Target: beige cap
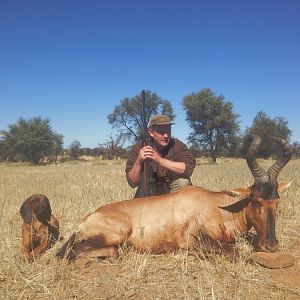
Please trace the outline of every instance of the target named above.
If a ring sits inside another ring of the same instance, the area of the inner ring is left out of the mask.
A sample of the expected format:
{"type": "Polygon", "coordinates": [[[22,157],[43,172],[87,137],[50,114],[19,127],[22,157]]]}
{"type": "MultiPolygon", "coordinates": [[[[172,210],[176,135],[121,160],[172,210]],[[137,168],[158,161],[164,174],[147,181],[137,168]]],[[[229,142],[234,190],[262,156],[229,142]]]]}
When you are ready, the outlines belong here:
{"type": "Polygon", "coordinates": [[[171,121],[170,117],[165,115],[154,115],[150,120],[148,126],[148,128],[153,127],[155,125],[172,125],[175,123],[171,122],[171,121]]]}

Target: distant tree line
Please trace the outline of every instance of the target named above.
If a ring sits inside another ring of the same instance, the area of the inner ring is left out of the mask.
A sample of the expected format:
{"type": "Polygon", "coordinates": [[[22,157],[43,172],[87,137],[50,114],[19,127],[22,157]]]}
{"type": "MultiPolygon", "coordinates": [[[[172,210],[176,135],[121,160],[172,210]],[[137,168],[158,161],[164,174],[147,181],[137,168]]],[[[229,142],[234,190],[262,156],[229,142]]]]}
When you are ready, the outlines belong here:
{"type": "MultiPolygon", "coordinates": [[[[160,97],[156,93],[146,90],[131,98],[127,97],[121,100],[112,113],[108,115],[108,121],[117,132],[116,136],[110,135],[95,148],[82,148],[79,140],[75,140],[65,149],[62,135],[52,130],[49,119],[43,119],[38,116],[28,120],[21,118],[14,124],[9,125],[7,130],[0,131],[0,161],[29,161],[34,164],[45,162],[54,162],[68,160],[75,160],[85,155],[99,157],[106,159],[127,158],[128,148],[124,147],[126,142],[132,144],[142,139],[145,135],[144,129],[153,114],[166,114],[173,120],[175,116],[171,102],[160,97]],[[143,107],[143,96],[145,101],[145,107],[143,107]],[[145,111],[146,116],[142,115],[145,111]]],[[[263,158],[276,157],[281,154],[280,148],[268,138],[274,136],[280,136],[290,141],[292,133],[288,126],[288,121],[282,117],[271,118],[264,111],[259,111],[253,120],[252,125],[242,133],[240,129],[239,115],[234,112],[233,102],[225,100],[224,95],[215,95],[211,89],[205,88],[197,92],[184,96],[182,104],[186,114],[186,120],[191,130],[187,138],[190,149],[196,157],[203,156],[210,157],[212,162],[216,162],[217,157],[243,157],[250,142],[248,134],[254,133],[262,136],[262,143],[258,155],[263,158]]],[[[300,142],[293,142],[294,157],[300,157],[300,142]]],[[[176,137],[176,131],[171,133],[176,137]]]]}

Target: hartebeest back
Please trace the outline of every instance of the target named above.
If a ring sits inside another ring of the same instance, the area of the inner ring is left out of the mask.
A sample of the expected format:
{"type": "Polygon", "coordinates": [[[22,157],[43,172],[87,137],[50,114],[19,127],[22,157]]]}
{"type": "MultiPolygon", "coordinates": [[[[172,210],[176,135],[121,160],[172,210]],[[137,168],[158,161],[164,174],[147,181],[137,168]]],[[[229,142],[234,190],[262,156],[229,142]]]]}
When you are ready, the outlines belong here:
{"type": "Polygon", "coordinates": [[[273,138],[282,146],[283,154],[268,171],[263,170],[257,162],[255,156],[261,141],[260,137],[253,135],[253,140],[246,154],[246,160],[254,178],[254,183],[251,187],[235,189],[231,191],[213,192],[203,188],[194,186],[186,187],[176,192],[165,195],[120,201],[99,207],[96,211],[83,218],[78,229],[57,253],[58,257],[63,258],[67,252],[66,256],[69,260],[80,256],[97,257],[107,257],[112,261],[118,258],[118,246],[125,242],[137,250],[148,251],[156,253],[176,250],[181,248],[192,249],[199,243],[200,237],[225,243],[233,243],[237,236],[253,227],[257,230],[260,249],[267,252],[275,252],[278,247],[275,231],[276,214],[279,194],[289,187],[290,183],[277,185],[277,176],[286,163],[290,160],[292,153],[291,146],[284,140],[280,138],[273,138]]]}

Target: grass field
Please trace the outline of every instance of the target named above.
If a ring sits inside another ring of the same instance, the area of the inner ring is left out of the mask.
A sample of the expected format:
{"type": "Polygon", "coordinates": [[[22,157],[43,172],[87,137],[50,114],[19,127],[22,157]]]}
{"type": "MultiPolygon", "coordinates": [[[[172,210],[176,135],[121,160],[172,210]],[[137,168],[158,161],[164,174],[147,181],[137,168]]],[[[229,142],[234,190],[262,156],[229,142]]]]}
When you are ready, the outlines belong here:
{"type": "MultiPolygon", "coordinates": [[[[75,230],[81,218],[102,204],[133,197],[134,191],[127,184],[124,174],[125,162],[120,161],[116,162],[93,161],[44,166],[28,166],[12,164],[0,164],[0,252],[1,256],[0,267],[0,299],[300,299],[300,160],[291,160],[279,175],[279,180],[295,178],[291,188],[282,196],[277,225],[277,237],[280,242],[280,250],[288,252],[296,258],[296,263],[293,267],[284,269],[266,269],[252,262],[250,258],[251,248],[242,238],[237,242],[242,257],[235,263],[229,261],[225,256],[213,255],[208,259],[188,255],[185,251],[156,255],[145,253],[138,253],[125,246],[121,249],[121,260],[115,264],[94,260],[88,268],[81,262],[70,264],[55,260],[55,251],[63,244],[61,242],[32,263],[25,262],[21,252],[21,231],[22,221],[18,211],[25,198],[36,193],[43,193],[50,199],[53,211],[60,221],[62,235],[66,238],[75,230]]],[[[214,190],[219,190],[250,186],[254,182],[244,160],[223,159],[214,165],[199,160],[192,178],[194,184],[214,190]]],[[[261,166],[268,167],[273,161],[260,161],[261,166]]]]}

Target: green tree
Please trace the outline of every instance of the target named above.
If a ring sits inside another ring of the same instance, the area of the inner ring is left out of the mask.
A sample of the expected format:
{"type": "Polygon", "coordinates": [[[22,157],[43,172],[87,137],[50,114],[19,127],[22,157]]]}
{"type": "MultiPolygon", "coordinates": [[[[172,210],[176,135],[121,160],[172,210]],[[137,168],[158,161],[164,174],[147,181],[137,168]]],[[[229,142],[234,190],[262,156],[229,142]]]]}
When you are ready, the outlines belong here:
{"type": "MultiPolygon", "coordinates": [[[[293,132],[288,128],[288,122],[285,118],[281,117],[277,117],[273,118],[269,117],[265,112],[259,111],[253,120],[251,127],[246,129],[245,135],[250,134],[255,134],[259,135],[262,139],[261,145],[257,155],[264,158],[267,158],[273,155],[277,156],[281,154],[281,150],[275,142],[268,138],[274,136],[281,137],[289,141],[293,132]]],[[[243,145],[241,151],[244,155],[246,152],[246,150],[250,141],[246,138],[243,145]]]]}
{"type": "Polygon", "coordinates": [[[5,160],[5,156],[4,143],[1,137],[0,139],[0,161],[4,161],[5,160]]]}
{"type": "Polygon", "coordinates": [[[229,101],[224,101],[223,95],[217,96],[208,88],[204,88],[198,92],[188,95],[183,98],[183,106],[186,111],[188,123],[192,130],[192,133],[190,134],[188,139],[191,144],[198,144],[211,158],[213,163],[215,163],[218,156],[223,155],[227,155],[232,147],[232,143],[236,141],[234,138],[239,131],[239,124],[237,120],[239,116],[233,112],[233,103],[229,101]]]}
{"type": "Polygon", "coordinates": [[[231,157],[242,157],[241,151],[240,150],[242,146],[243,142],[243,135],[239,134],[238,134],[229,138],[228,149],[228,156],[231,157]]]}
{"type": "Polygon", "coordinates": [[[52,148],[52,152],[49,160],[51,161],[53,156],[53,160],[57,165],[57,161],[59,153],[61,153],[63,149],[63,135],[55,133],[54,136],[54,140],[52,148]]]}
{"type": "Polygon", "coordinates": [[[36,165],[41,159],[50,154],[54,143],[55,138],[55,134],[51,128],[49,119],[43,119],[39,116],[27,120],[23,118],[19,119],[16,124],[9,125],[7,130],[2,131],[3,139],[3,146],[5,150],[7,158],[12,160],[19,159],[25,161],[30,161],[36,165]]]}
{"type": "Polygon", "coordinates": [[[78,159],[78,158],[81,154],[81,145],[79,141],[77,140],[75,140],[70,144],[69,149],[69,156],[71,160],[75,160],[78,159]]]}
{"type": "Polygon", "coordinates": [[[113,128],[117,129],[124,137],[130,141],[135,142],[141,139],[143,135],[144,130],[144,126],[147,125],[151,116],[157,114],[164,114],[169,116],[173,120],[175,116],[170,100],[164,100],[154,93],[146,89],[145,94],[145,109],[146,119],[144,122],[143,113],[143,90],[139,94],[132,98],[127,97],[121,100],[120,104],[115,107],[113,112],[108,115],[108,119],[113,128]]]}
{"type": "Polygon", "coordinates": [[[299,158],[300,158],[300,143],[298,142],[294,142],[292,145],[294,152],[294,157],[299,158]]]}

